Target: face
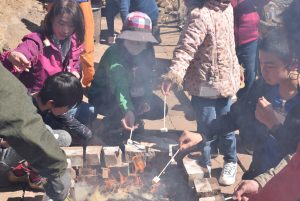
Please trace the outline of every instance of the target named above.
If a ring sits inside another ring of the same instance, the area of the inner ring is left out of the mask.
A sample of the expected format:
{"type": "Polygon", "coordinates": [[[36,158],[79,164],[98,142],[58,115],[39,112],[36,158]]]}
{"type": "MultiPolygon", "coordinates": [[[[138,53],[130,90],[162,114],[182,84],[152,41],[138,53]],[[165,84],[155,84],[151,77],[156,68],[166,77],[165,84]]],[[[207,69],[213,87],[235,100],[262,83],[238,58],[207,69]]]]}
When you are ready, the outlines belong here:
{"type": "Polygon", "coordinates": [[[65,39],[74,33],[75,29],[71,16],[67,14],[63,14],[61,15],[55,16],[52,23],[52,29],[54,34],[59,40],[63,40],[65,39]]]}
{"type": "Polygon", "coordinates": [[[146,49],[146,47],[147,43],[145,42],[134,41],[124,40],[124,45],[128,52],[132,55],[137,55],[141,53],[142,51],[146,49]]]}
{"type": "Polygon", "coordinates": [[[263,51],[260,51],[260,60],[261,72],[264,79],[268,84],[272,85],[276,85],[285,80],[288,79],[288,73],[289,73],[286,67],[287,64],[283,64],[285,63],[277,57],[275,53],[271,53],[263,51]]]}

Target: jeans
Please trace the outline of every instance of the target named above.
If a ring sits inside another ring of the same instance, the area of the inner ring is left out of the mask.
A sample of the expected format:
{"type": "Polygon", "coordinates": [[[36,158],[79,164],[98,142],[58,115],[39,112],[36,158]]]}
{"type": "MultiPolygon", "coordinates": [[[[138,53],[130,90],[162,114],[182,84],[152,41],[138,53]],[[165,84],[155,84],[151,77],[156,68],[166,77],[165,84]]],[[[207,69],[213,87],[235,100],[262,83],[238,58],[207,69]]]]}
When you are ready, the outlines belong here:
{"type": "Polygon", "coordinates": [[[224,98],[212,99],[204,98],[196,96],[192,96],[192,101],[191,99],[192,106],[196,114],[197,126],[197,131],[205,136],[202,146],[204,164],[211,167],[211,148],[217,148],[212,146],[219,146],[220,150],[224,155],[224,159],[226,163],[231,162],[237,163],[236,152],[236,140],[234,132],[229,133],[225,135],[217,136],[209,136],[209,129],[208,125],[216,118],[229,112],[231,104],[231,98],[224,98]]]}
{"type": "Polygon", "coordinates": [[[236,50],[237,55],[239,62],[245,70],[244,74],[245,80],[245,87],[242,89],[238,91],[237,96],[239,98],[248,92],[251,87],[253,84],[256,78],[258,68],[259,64],[258,53],[258,40],[256,40],[251,42],[238,46],[236,50]]]}
{"type": "Polygon", "coordinates": [[[96,117],[94,106],[88,103],[82,102],[81,104],[76,107],[70,109],[67,113],[69,116],[76,119],[83,124],[87,126],[91,125],[90,124],[96,117]]]}
{"type": "Polygon", "coordinates": [[[106,16],[108,31],[108,36],[113,36],[114,34],[114,19],[116,15],[120,12],[123,24],[125,22],[126,18],[129,13],[134,11],[138,11],[142,12],[146,14],[150,17],[152,22],[152,26],[156,26],[157,25],[158,17],[158,13],[159,13],[157,5],[155,0],[135,0],[137,1],[129,0],[108,0],[106,6],[106,16]]]}

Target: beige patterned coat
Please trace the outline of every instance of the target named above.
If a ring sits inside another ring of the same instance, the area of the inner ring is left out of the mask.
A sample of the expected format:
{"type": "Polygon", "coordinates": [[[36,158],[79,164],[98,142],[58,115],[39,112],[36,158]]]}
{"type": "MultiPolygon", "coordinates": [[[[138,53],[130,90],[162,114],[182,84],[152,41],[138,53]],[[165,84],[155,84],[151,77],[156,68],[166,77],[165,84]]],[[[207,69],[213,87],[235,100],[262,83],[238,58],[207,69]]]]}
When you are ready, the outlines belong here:
{"type": "Polygon", "coordinates": [[[203,7],[198,7],[192,8],[187,20],[186,24],[182,32],[177,46],[173,54],[172,64],[168,73],[164,75],[164,79],[168,79],[177,84],[179,87],[183,85],[184,89],[188,91],[192,95],[210,98],[229,97],[235,95],[240,86],[240,66],[236,55],[234,35],[233,14],[233,10],[229,1],[225,0],[208,0],[203,7]]]}

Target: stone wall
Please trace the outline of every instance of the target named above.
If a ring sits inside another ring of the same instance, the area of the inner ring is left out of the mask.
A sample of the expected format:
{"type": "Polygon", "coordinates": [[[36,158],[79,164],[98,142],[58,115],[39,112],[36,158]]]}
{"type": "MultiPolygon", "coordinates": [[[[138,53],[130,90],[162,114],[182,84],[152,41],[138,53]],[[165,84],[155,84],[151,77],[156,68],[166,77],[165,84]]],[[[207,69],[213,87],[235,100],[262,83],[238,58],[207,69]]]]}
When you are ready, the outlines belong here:
{"type": "Polygon", "coordinates": [[[167,24],[173,22],[182,22],[186,12],[186,8],[183,0],[157,0],[157,3],[159,7],[160,13],[159,18],[159,22],[162,24],[167,24]]]}

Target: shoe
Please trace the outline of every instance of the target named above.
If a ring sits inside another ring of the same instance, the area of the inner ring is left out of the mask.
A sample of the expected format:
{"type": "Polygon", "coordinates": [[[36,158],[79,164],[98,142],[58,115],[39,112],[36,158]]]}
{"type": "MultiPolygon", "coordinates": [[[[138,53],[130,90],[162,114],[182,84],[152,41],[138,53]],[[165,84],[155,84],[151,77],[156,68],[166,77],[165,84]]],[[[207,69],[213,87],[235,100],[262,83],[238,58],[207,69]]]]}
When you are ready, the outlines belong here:
{"type": "Polygon", "coordinates": [[[219,183],[223,185],[231,185],[235,183],[235,179],[237,170],[237,163],[229,162],[231,163],[225,163],[219,179],[219,183]]]}
{"type": "Polygon", "coordinates": [[[14,183],[26,183],[28,181],[28,177],[30,170],[30,169],[22,162],[16,166],[11,168],[8,173],[8,181],[14,183]]]}
{"type": "Polygon", "coordinates": [[[28,178],[28,183],[31,188],[37,190],[41,190],[45,189],[43,187],[46,182],[46,179],[40,176],[35,172],[32,169],[31,171],[28,178]]]}

